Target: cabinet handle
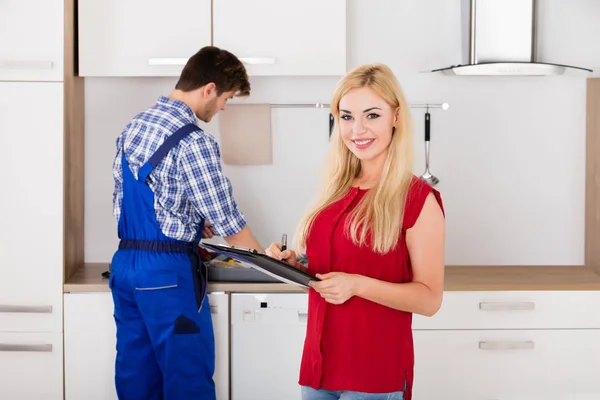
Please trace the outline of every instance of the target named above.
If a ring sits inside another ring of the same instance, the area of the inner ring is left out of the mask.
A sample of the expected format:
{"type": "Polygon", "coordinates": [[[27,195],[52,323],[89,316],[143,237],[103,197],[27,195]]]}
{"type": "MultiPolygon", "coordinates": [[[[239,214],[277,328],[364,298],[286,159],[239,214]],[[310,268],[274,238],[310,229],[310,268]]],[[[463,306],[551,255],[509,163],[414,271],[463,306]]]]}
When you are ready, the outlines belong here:
{"type": "Polygon", "coordinates": [[[53,69],[54,63],[50,61],[21,60],[0,60],[0,70],[49,70],[53,69]]]}
{"type": "Polygon", "coordinates": [[[271,65],[276,63],[276,62],[275,58],[261,57],[240,57],[239,59],[242,63],[254,65],[271,65]]]}
{"type": "Polygon", "coordinates": [[[187,63],[188,59],[189,58],[150,58],[147,63],[151,66],[183,66],[187,63]]]}
{"type": "Polygon", "coordinates": [[[535,302],[480,302],[478,307],[482,310],[489,311],[511,311],[534,310],[535,308],[535,302]]]}
{"type": "Polygon", "coordinates": [[[30,306],[8,305],[0,305],[0,313],[52,313],[52,306],[30,306]]]}
{"type": "Polygon", "coordinates": [[[52,344],[6,344],[0,343],[0,351],[11,352],[52,352],[53,347],[52,344]]]}
{"type": "Polygon", "coordinates": [[[307,311],[298,311],[298,318],[299,322],[305,322],[307,321],[308,313],[307,311]]]}
{"type": "Polygon", "coordinates": [[[212,314],[219,314],[219,307],[215,305],[211,305],[210,308],[211,315],[212,314]]]}
{"type": "Polygon", "coordinates": [[[479,341],[479,349],[484,350],[530,350],[534,349],[534,341],[479,341]]]}

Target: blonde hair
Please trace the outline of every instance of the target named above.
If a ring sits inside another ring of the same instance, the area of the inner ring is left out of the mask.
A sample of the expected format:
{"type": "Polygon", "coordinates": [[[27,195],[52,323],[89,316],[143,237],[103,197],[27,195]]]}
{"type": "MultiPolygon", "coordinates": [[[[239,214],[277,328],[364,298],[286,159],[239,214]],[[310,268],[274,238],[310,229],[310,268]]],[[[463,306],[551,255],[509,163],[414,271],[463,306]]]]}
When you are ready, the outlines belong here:
{"type": "Polygon", "coordinates": [[[328,206],[344,197],[350,189],[354,179],[360,172],[360,160],[349,150],[340,137],[338,122],[340,117],[339,104],[342,97],[351,89],[367,87],[372,90],[394,109],[398,108],[398,116],[380,181],[376,186],[370,189],[350,215],[345,231],[356,245],[363,246],[367,244],[367,237],[371,235],[370,248],[377,253],[387,253],[397,245],[401,231],[406,198],[412,180],[413,152],[413,135],[411,114],[400,85],[392,72],[387,66],[380,64],[371,64],[357,67],[340,80],[333,95],[331,109],[335,122],[331,138],[321,189],[313,205],[298,225],[294,240],[296,249],[302,250],[306,248],[306,238],[317,215],[328,206]]]}

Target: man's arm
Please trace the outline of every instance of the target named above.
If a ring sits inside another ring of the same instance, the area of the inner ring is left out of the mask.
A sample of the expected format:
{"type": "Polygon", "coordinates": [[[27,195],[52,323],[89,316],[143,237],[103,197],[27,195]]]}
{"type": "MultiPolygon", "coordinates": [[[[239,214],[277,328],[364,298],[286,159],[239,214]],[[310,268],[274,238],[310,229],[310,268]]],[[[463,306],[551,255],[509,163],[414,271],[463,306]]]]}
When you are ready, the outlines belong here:
{"type": "Polygon", "coordinates": [[[264,251],[248,227],[245,217],[238,209],[234,198],[231,184],[228,178],[222,172],[219,149],[216,143],[206,135],[201,135],[200,139],[193,142],[184,151],[180,160],[180,166],[185,184],[185,193],[199,211],[212,225],[216,234],[222,237],[230,244],[255,249],[264,254],[264,251]]]}
{"type": "Polygon", "coordinates": [[[120,217],[121,207],[123,192],[122,159],[121,161],[122,153],[122,146],[123,136],[121,135],[116,141],[116,155],[114,160],[112,169],[113,173],[114,186],[113,193],[113,213],[114,217],[118,223],[120,217]]]}

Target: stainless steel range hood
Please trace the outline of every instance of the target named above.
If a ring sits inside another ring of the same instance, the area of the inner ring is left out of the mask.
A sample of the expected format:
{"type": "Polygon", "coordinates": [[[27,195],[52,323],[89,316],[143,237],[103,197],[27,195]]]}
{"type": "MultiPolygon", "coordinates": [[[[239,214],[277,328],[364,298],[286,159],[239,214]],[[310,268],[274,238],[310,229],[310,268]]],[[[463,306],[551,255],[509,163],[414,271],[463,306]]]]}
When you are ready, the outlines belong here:
{"type": "Polygon", "coordinates": [[[463,65],[455,65],[431,71],[440,72],[451,75],[481,75],[488,76],[507,75],[536,76],[572,74],[587,76],[593,70],[568,65],[540,62],[536,60],[536,0],[462,0],[462,12],[463,24],[463,52],[468,49],[468,55],[464,53],[464,59],[468,59],[468,63],[463,65]]]}

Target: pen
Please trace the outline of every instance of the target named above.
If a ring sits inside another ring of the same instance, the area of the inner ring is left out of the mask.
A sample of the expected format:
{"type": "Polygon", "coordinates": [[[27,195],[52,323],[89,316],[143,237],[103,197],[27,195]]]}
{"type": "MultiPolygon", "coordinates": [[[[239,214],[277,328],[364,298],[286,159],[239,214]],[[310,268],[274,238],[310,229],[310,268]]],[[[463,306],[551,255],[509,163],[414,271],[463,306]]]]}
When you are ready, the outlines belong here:
{"type": "Polygon", "coordinates": [[[281,247],[281,251],[285,251],[287,248],[287,234],[284,233],[282,236],[281,242],[282,246],[281,247]]]}

